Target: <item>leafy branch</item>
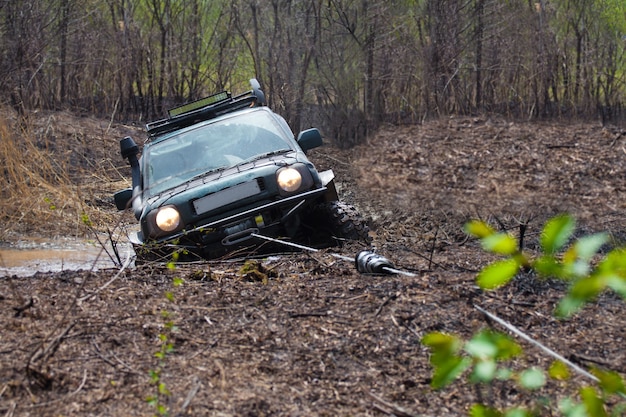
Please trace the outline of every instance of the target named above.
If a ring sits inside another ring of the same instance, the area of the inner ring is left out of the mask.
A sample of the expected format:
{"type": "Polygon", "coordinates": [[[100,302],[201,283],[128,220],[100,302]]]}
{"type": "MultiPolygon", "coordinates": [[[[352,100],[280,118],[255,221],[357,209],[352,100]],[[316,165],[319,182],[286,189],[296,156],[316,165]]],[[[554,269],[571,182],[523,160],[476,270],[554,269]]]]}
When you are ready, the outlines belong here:
{"type": "MultiPolygon", "coordinates": [[[[477,220],[468,222],[463,229],[471,236],[478,238],[484,250],[504,257],[485,266],[479,273],[476,282],[483,290],[492,290],[507,284],[522,270],[534,271],[544,278],[556,278],[570,282],[569,289],[556,308],[555,314],[560,317],[570,317],[604,291],[610,288],[626,300],[626,248],[615,248],[601,256],[600,251],[609,241],[608,233],[598,233],[576,239],[572,238],[576,227],[575,219],[568,215],[561,215],[551,219],[544,225],[540,238],[540,254],[533,256],[523,250],[514,237],[504,232],[498,232],[485,222],[477,220]]],[[[457,336],[440,332],[433,332],[423,336],[422,343],[431,349],[430,362],[434,369],[430,385],[436,389],[443,388],[469,371],[468,381],[477,386],[481,384],[490,386],[499,381],[510,381],[527,390],[538,390],[546,384],[548,377],[555,380],[566,380],[570,378],[569,363],[556,357],[547,371],[535,367],[515,371],[506,363],[524,353],[522,348],[508,335],[490,330],[482,330],[466,341],[457,336]]],[[[579,402],[570,396],[558,402],[558,408],[565,417],[608,416],[607,404],[613,404],[612,415],[621,415],[626,409],[626,385],[622,377],[616,372],[594,368],[587,374],[598,386],[584,386],[578,390],[579,402]]],[[[469,409],[472,417],[489,417],[496,416],[513,417],[539,415],[539,410],[520,407],[513,407],[507,410],[500,410],[480,402],[469,409]]]]}
{"type": "MultiPolygon", "coordinates": [[[[152,384],[155,388],[155,392],[146,398],[146,402],[155,408],[157,416],[169,416],[169,409],[165,401],[171,394],[165,382],[163,381],[162,374],[167,364],[168,356],[174,352],[174,345],[172,341],[172,334],[178,331],[178,328],[173,320],[170,312],[166,310],[161,310],[161,317],[164,322],[163,331],[158,335],[159,345],[159,349],[153,354],[158,361],[157,366],[149,371],[149,376],[152,384]]],[[[170,302],[175,302],[175,297],[171,291],[166,291],[165,298],[170,302]]],[[[174,278],[173,283],[174,287],[181,285],[184,281],[180,278],[174,278]]]]}
{"type": "Polygon", "coordinates": [[[626,300],[626,248],[616,248],[608,252],[604,257],[594,264],[600,250],[609,240],[609,235],[603,232],[579,238],[566,246],[572,238],[576,224],[574,219],[569,215],[561,215],[551,219],[545,224],[540,237],[541,254],[533,258],[519,247],[514,237],[507,233],[497,232],[485,222],[477,220],[468,222],[465,226],[466,233],[479,239],[484,250],[506,257],[484,267],[477,277],[477,284],[482,288],[488,290],[498,288],[508,283],[522,268],[536,271],[541,276],[545,278],[553,277],[571,282],[569,290],[557,307],[556,314],[560,317],[568,317],[575,313],[587,303],[593,300],[606,289],[611,289],[626,300]]]}

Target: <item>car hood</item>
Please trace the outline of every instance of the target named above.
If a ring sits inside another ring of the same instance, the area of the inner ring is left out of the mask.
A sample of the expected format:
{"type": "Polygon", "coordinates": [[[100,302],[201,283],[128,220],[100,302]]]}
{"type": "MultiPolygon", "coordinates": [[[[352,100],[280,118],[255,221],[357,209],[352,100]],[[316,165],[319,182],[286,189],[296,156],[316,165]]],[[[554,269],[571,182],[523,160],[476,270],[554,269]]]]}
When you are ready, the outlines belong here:
{"type": "Polygon", "coordinates": [[[238,184],[271,174],[279,168],[300,162],[313,166],[302,152],[293,151],[285,154],[276,155],[245,163],[222,170],[209,173],[204,176],[190,180],[150,197],[146,200],[144,209],[148,210],[168,204],[177,204],[207,195],[238,184]]]}

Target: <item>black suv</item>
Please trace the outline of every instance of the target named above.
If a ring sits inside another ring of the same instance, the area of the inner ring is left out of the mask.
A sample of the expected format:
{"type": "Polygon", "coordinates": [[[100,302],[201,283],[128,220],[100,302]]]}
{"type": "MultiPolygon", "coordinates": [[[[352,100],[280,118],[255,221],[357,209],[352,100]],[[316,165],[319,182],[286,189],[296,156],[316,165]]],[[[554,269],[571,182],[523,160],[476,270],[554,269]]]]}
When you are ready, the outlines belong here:
{"type": "Polygon", "coordinates": [[[148,136],[139,159],[139,149],[131,137],[120,140],[121,154],[130,162],[132,173],[132,187],[115,193],[115,203],[119,210],[131,208],[142,229],[130,238],[139,259],[170,259],[173,254],[178,259],[213,259],[233,252],[246,256],[278,249],[271,242],[257,236],[283,239],[315,247],[326,247],[346,239],[370,243],[369,229],[358,212],[353,207],[340,202],[333,181],[335,174],[330,170],[319,173],[305,155],[307,151],[322,145],[322,138],[318,129],[304,130],[295,138],[285,120],[266,106],[265,97],[256,79],[251,79],[251,91],[235,96],[224,92],[169,110],[167,118],[146,124],[148,136]]]}

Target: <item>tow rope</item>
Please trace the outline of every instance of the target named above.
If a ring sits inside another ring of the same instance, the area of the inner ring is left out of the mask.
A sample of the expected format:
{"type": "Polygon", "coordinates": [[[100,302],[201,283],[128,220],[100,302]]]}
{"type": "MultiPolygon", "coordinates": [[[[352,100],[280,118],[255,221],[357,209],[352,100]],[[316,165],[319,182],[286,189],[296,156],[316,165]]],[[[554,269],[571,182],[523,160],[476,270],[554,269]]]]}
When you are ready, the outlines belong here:
{"type": "MultiPolygon", "coordinates": [[[[406,276],[415,277],[413,273],[396,269],[390,261],[381,255],[371,251],[364,250],[357,254],[356,259],[336,253],[330,253],[329,255],[342,260],[353,263],[360,273],[393,274],[401,274],[406,276]]],[[[319,249],[314,248],[265,236],[255,233],[251,233],[250,236],[269,241],[311,252],[319,252],[319,249]]]]}

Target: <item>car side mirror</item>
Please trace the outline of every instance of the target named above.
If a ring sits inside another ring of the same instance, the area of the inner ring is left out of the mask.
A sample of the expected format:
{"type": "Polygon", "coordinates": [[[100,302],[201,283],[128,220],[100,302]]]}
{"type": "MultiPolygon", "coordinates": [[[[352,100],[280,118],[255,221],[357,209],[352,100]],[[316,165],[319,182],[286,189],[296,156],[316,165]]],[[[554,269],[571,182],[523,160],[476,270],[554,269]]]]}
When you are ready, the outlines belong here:
{"type": "Polygon", "coordinates": [[[298,135],[297,141],[299,145],[305,153],[309,150],[323,145],[322,137],[320,131],[316,128],[312,128],[300,132],[298,135]]]}
{"type": "Polygon", "coordinates": [[[131,188],[127,188],[119,191],[114,194],[114,199],[117,210],[125,210],[128,206],[129,203],[132,198],[133,193],[131,188]]]}

